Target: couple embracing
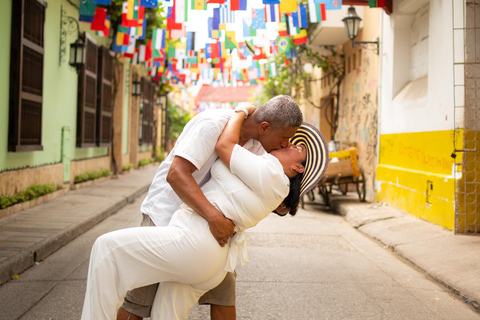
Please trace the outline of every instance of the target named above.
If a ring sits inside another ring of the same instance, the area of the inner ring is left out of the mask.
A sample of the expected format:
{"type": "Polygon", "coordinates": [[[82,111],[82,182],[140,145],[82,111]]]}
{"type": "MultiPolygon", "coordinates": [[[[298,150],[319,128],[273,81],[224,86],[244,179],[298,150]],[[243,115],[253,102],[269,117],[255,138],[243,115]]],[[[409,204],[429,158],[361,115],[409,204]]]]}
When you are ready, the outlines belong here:
{"type": "Polygon", "coordinates": [[[318,183],[327,166],[328,156],[323,137],[317,129],[303,121],[302,113],[295,101],[288,96],[278,96],[271,99],[258,109],[247,103],[240,104],[235,110],[223,110],[205,111],[196,116],[186,125],[175,146],[166,159],[159,167],[141,208],[143,215],[142,227],[124,229],[108,233],[98,238],[92,249],[82,319],[97,320],[126,319],[133,320],[148,317],[155,319],[186,319],[191,308],[197,303],[211,304],[211,319],[235,319],[235,269],[238,258],[244,264],[248,262],[245,230],[254,226],[272,212],[283,215],[296,213],[301,197],[318,183]]]}

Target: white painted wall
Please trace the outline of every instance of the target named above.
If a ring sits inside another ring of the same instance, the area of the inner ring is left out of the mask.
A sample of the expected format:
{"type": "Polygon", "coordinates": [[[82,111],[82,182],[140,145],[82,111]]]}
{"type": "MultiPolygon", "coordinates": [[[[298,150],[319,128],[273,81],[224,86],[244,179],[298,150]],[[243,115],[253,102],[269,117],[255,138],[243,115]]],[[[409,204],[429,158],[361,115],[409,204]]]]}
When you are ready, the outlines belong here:
{"type": "Polygon", "coordinates": [[[389,16],[383,13],[381,57],[382,66],[380,75],[382,92],[380,99],[380,134],[450,130],[454,128],[453,43],[452,1],[432,0],[404,0],[394,2],[393,14],[389,16]]]}

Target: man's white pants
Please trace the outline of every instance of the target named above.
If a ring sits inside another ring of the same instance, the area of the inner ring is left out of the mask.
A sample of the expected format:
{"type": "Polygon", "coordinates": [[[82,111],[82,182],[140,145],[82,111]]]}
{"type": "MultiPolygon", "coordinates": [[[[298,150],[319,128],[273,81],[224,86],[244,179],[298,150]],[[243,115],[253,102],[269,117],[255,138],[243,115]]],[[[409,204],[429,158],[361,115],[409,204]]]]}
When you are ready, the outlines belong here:
{"type": "Polygon", "coordinates": [[[224,269],[229,246],[220,247],[210,231],[207,221],[196,213],[180,209],[174,215],[168,227],[139,227],[120,230],[105,234],[97,239],[92,249],[89,268],[86,295],[82,315],[82,320],[110,320],[115,319],[116,310],[120,307],[127,290],[154,283],[161,282],[154,301],[151,319],[186,319],[190,310],[204,293],[218,285],[226,275],[224,269]]]}

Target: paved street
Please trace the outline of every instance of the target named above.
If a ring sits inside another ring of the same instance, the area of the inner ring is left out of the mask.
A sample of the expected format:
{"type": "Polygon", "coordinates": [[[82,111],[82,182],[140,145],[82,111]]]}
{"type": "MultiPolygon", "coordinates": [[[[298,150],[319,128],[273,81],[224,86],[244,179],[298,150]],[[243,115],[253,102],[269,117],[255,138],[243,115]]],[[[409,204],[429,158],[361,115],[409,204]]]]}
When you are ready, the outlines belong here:
{"type": "MultiPolygon", "coordinates": [[[[238,319],[480,319],[480,315],[460,299],[401,260],[387,249],[374,242],[350,226],[342,216],[327,212],[321,212],[319,207],[307,206],[306,210],[300,210],[298,216],[282,218],[272,215],[248,232],[250,264],[237,269],[237,309],[238,319]]],[[[82,307],[90,248],[96,237],[108,231],[138,225],[140,220],[138,210],[143,196],[130,204],[19,276],[18,280],[9,281],[1,287],[0,319],[79,319],[82,307]]],[[[208,308],[196,306],[191,312],[190,319],[208,319],[208,308]]]]}

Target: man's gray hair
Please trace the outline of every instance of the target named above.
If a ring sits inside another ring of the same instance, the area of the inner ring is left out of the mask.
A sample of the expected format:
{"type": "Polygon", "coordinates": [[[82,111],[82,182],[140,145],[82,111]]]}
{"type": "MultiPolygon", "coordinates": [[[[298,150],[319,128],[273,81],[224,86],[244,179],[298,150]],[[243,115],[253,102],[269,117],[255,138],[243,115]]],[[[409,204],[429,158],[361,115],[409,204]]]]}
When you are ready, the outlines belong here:
{"type": "Polygon", "coordinates": [[[285,129],[289,127],[299,127],[303,122],[303,117],[300,109],[298,105],[290,96],[284,95],[279,95],[273,98],[272,98],[259,108],[258,108],[254,114],[255,118],[255,122],[259,124],[265,121],[269,123],[274,129],[285,129]]]}

